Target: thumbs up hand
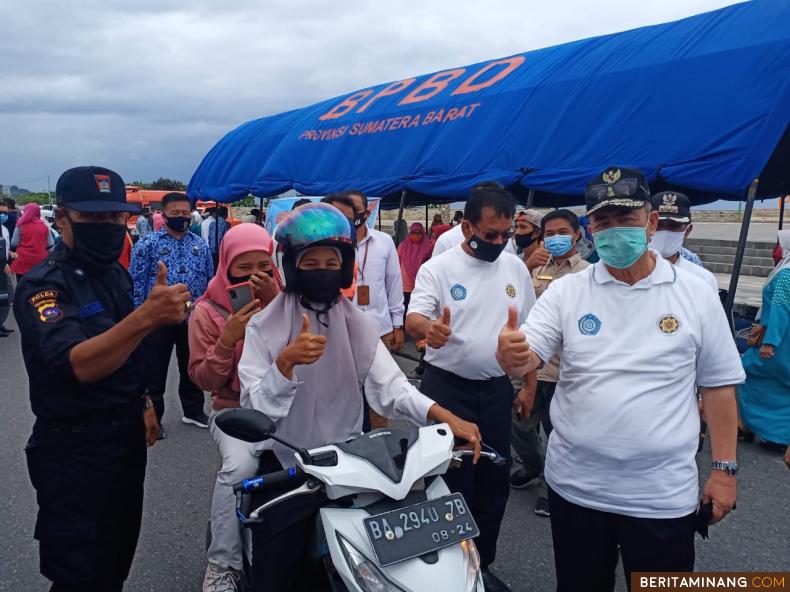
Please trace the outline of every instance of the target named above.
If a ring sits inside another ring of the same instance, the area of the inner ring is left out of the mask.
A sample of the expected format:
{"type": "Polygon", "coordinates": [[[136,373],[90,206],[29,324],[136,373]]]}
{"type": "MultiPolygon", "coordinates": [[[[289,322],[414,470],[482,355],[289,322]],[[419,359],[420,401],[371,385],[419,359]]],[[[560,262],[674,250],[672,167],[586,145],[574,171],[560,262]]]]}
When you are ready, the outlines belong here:
{"type": "Polygon", "coordinates": [[[452,333],[450,326],[451,319],[451,315],[449,307],[444,307],[443,313],[442,317],[431,322],[426,333],[426,342],[428,346],[434,349],[440,349],[446,345],[452,333]]]}
{"type": "Polygon", "coordinates": [[[163,262],[159,261],[157,274],[155,282],[147,298],[140,308],[145,311],[144,318],[153,322],[155,327],[177,324],[185,320],[189,311],[191,295],[185,284],[168,285],[168,270],[163,262]]]}
{"type": "Polygon", "coordinates": [[[525,336],[518,328],[518,312],[516,306],[510,306],[508,310],[508,318],[499,335],[496,357],[501,366],[508,374],[521,376],[534,369],[534,357],[525,336]]]}
{"type": "Polygon", "coordinates": [[[156,285],[167,286],[168,284],[168,271],[166,266],[163,261],[158,261],[158,269],[155,283],[156,285]]]}
{"type": "Polygon", "coordinates": [[[326,345],[326,336],[311,334],[308,314],[303,314],[301,331],[294,340],[281,351],[276,361],[276,363],[282,374],[289,379],[293,379],[293,370],[296,365],[305,365],[312,364],[318,361],[325,351],[326,345]]]}

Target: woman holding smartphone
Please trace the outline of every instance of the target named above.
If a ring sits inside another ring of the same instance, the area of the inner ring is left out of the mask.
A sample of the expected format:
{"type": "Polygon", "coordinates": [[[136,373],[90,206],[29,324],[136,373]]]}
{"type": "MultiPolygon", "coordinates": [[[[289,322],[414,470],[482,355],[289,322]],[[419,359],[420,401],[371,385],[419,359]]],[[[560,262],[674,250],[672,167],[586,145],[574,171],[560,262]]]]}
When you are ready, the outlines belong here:
{"type": "Polygon", "coordinates": [[[256,473],[258,462],[249,445],[226,435],[215,426],[214,418],[225,410],[239,407],[240,386],[237,369],[243,346],[246,326],[249,320],[272,300],[280,291],[279,275],[272,261],[273,241],[266,230],[254,224],[240,224],[227,232],[221,245],[217,270],[203,297],[198,300],[189,320],[189,343],[190,349],[189,374],[194,383],[205,391],[211,391],[212,405],[209,417],[209,429],[222,458],[222,465],[217,475],[211,506],[211,543],[208,550],[208,565],[203,585],[203,591],[236,590],[239,586],[242,570],[242,538],[240,526],[235,514],[235,495],[232,489],[233,484],[256,473]]]}

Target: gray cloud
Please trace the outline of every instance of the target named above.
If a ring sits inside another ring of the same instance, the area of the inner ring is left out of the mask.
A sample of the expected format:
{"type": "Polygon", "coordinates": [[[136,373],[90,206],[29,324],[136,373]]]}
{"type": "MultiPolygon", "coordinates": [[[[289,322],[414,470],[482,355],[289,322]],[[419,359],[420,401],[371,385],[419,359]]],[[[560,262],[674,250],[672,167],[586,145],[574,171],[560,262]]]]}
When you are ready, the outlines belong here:
{"type": "MultiPolygon", "coordinates": [[[[81,0],[77,2],[26,0],[5,0],[0,7],[0,182],[25,185],[26,180],[50,174],[53,181],[63,169],[80,164],[99,164],[116,169],[127,179],[151,179],[164,176],[188,180],[203,155],[227,131],[249,119],[304,106],[348,91],[448,67],[458,66],[586,37],[667,21],[734,3],[730,0],[553,0],[503,0],[494,2],[437,0],[378,2],[371,0],[347,0],[341,4],[311,0],[270,1],[163,0],[81,0]]],[[[30,188],[41,188],[38,180],[30,188]]]]}

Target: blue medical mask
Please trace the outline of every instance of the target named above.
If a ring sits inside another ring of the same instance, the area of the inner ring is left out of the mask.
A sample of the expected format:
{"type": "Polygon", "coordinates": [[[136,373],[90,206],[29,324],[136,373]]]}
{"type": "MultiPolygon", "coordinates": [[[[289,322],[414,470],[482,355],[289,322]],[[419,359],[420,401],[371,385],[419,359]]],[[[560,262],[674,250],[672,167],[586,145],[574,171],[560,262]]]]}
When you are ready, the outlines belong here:
{"type": "Polygon", "coordinates": [[[554,235],[545,239],[544,242],[545,249],[554,257],[560,257],[566,254],[570,250],[573,245],[573,235],[554,235]]]}
{"type": "Polygon", "coordinates": [[[634,264],[647,250],[648,244],[646,227],[614,227],[593,233],[595,247],[600,258],[606,265],[618,269],[625,269],[634,264]]]}
{"type": "Polygon", "coordinates": [[[6,213],[2,213],[1,215],[0,213],[0,224],[4,224],[6,223],[8,219],[8,215],[6,213]]]}

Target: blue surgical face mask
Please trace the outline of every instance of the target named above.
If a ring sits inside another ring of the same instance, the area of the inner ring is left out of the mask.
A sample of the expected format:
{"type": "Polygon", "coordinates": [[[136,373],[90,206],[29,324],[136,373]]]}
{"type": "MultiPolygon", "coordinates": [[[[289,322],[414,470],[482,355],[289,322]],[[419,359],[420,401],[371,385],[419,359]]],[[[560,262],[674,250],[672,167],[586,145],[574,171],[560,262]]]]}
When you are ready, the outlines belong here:
{"type": "Polygon", "coordinates": [[[595,247],[601,260],[608,266],[618,269],[624,269],[630,267],[647,251],[648,245],[646,227],[614,227],[593,233],[595,247]]]}
{"type": "Polygon", "coordinates": [[[6,223],[8,219],[8,215],[5,213],[1,213],[0,216],[0,224],[4,224],[6,223]]]}
{"type": "Polygon", "coordinates": [[[544,242],[545,249],[554,257],[560,257],[566,254],[570,250],[573,245],[573,236],[569,235],[554,235],[545,239],[544,242]]]}

